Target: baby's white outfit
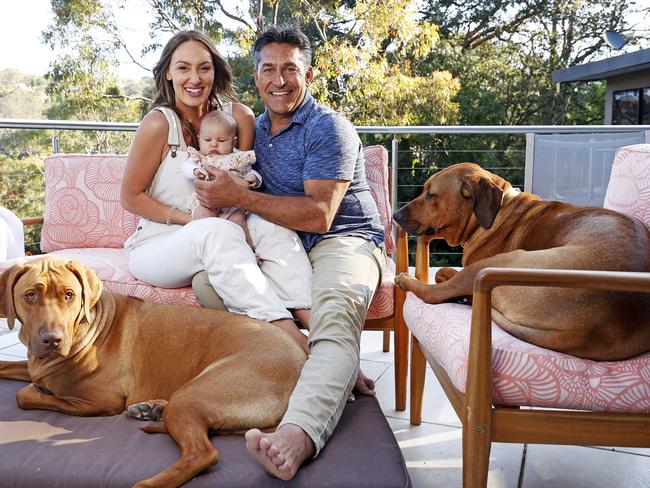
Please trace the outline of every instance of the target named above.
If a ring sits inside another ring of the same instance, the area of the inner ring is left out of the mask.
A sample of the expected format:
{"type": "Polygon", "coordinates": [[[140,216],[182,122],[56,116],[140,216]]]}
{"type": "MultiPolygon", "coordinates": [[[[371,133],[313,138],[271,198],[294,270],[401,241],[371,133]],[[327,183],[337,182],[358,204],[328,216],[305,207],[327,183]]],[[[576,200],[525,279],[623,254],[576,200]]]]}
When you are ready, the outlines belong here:
{"type": "MultiPolygon", "coordinates": [[[[261,184],[262,180],[261,175],[251,168],[255,161],[255,154],[253,150],[241,151],[234,149],[232,153],[225,155],[204,155],[192,147],[188,147],[189,158],[183,162],[182,169],[183,175],[187,178],[193,181],[195,177],[195,170],[200,170],[206,166],[211,166],[226,171],[234,171],[241,179],[253,174],[257,180],[257,184],[251,186],[251,188],[258,188],[261,184]]],[[[187,206],[188,211],[192,212],[199,204],[195,191],[188,197],[187,206]]],[[[218,212],[220,218],[228,218],[237,208],[224,208],[218,212]]]]}

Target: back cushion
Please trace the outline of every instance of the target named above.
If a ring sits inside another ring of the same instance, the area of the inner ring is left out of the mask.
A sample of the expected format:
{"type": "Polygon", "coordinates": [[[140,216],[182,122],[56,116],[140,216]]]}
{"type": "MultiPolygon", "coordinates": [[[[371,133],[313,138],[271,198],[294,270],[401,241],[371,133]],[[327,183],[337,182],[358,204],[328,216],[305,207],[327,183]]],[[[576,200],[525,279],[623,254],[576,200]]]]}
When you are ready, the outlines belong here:
{"type": "MultiPolygon", "coordinates": [[[[126,155],[56,154],[45,159],[45,212],[41,238],[41,251],[46,252],[74,248],[120,248],[135,229],[139,217],[124,210],[120,203],[120,189],[122,176],[126,162],[126,155]]],[[[390,205],[388,185],[388,153],[383,146],[364,147],[365,171],[372,195],[378,207],[380,218],[386,233],[386,247],[389,254],[395,252],[391,232],[392,209],[390,205]]]]}
{"type": "Polygon", "coordinates": [[[650,229],[650,144],[638,144],[621,147],[616,152],[604,203],[604,207],[641,219],[650,229]]]}
{"type": "Polygon", "coordinates": [[[373,197],[377,205],[381,222],[384,227],[386,238],[386,252],[391,256],[395,250],[391,232],[392,222],[392,211],[388,183],[389,179],[388,166],[388,151],[382,146],[376,145],[363,148],[365,163],[365,171],[367,180],[373,197]]]}
{"type": "Polygon", "coordinates": [[[118,155],[56,154],[45,159],[45,211],[41,239],[41,250],[45,252],[73,248],[120,248],[135,229],[138,220],[137,216],[125,211],[120,204],[120,187],[127,156],[118,155]]]}

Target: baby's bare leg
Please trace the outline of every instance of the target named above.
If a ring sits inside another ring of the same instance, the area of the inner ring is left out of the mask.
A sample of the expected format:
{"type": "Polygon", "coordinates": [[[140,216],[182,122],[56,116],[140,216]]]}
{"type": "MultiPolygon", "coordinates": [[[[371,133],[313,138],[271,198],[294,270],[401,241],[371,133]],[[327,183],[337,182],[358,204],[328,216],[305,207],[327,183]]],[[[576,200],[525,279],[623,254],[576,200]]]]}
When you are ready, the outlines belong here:
{"type": "Polygon", "coordinates": [[[246,221],[246,213],[242,210],[236,210],[229,215],[226,219],[237,224],[243,229],[247,243],[254,252],[254,248],[253,244],[246,221]]]}

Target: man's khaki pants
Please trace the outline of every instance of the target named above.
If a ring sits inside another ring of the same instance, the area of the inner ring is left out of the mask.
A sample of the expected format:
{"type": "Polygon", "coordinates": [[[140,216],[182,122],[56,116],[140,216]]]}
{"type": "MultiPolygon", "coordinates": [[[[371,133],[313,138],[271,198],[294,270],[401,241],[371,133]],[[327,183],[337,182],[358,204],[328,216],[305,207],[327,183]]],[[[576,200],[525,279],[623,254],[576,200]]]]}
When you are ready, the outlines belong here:
{"type": "Polygon", "coordinates": [[[386,260],[384,251],[365,239],[353,237],[334,237],[322,241],[315,245],[308,254],[313,266],[312,301],[309,338],[310,352],[290,400],[288,409],[280,425],[290,423],[299,426],[307,433],[314,443],[317,455],[331,435],[341,416],[349,394],[355,383],[359,368],[360,335],[365,322],[367,311],[385,268],[386,260]]]}
{"type": "MultiPolygon", "coordinates": [[[[331,435],[341,416],[348,397],[355,383],[359,368],[360,335],[364,325],[368,308],[385,270],[386,260],[384,249],[365,239],[353,237],[335,237],[326,239],[314,246],[308,254],[313,267],[312,296],[309,338],[310,352],[290,400],[288,409],[280,425],[290,423],[301,427],[313,441],[317,455],[331,435]]],[[[205,273],[198,273],[192,283],[196,295],[203,306],[211,308],[223,308],[223,304],[210,285],[205,273]]]]}

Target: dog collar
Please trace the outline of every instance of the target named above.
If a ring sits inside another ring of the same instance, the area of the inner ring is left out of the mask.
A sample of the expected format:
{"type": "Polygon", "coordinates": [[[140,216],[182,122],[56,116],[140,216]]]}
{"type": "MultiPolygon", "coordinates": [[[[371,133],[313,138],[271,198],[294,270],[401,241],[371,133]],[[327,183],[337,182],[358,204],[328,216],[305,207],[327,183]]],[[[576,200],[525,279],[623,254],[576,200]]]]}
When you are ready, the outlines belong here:
{"type": "Polygon", "coordinates": [[[501,206],[503,206],[509,202],[521,193],[521,191],[519,188],[511,187],[510,189],[503,193],[502,198],[501,206]]]}

